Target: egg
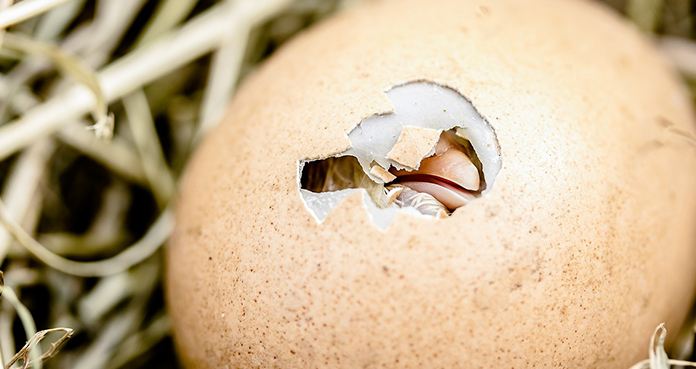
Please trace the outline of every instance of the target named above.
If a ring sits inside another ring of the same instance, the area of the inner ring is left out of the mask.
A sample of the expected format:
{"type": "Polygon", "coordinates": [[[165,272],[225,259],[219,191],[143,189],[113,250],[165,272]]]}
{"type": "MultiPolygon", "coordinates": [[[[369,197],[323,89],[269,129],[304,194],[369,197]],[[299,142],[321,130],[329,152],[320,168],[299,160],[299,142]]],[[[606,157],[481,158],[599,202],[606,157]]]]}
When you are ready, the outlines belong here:
{"type": "Polygon", "coordinates": [[[166,292],[177,348],[187,368],[551,368],[622,368],[646,357],[651,332],[663,320],[673,333],[682,322],[694,298],[696,247],[696,168],[694,111],[677,75],[639,31],[606,8],[587,1],[449,0],[376,2],[347,11],[300,35],[280,50],[243,84],[222,124],[202,142],[186,173],[177,207],[177,226],[167,248],[166,292]]]}

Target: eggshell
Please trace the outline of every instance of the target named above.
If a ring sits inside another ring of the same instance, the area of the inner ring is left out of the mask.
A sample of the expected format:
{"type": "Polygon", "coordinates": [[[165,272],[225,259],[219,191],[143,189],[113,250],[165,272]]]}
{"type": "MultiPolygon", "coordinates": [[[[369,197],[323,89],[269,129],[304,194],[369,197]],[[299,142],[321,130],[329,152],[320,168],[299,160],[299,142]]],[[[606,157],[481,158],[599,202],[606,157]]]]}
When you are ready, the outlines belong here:
{"type": "Polygon", "coordinates": [[[239,91],[224,122],[206,139],[192,161],[181,190],[177,228],[168,246],[167,293],[176,344],[187,368],[551,368],[625,368],[647,356],[648,340],[655,326],[664,320],[674,333],[691,305],[695,284],[696,156],[694,150],[694,113],[676,74],[638,31],[607,9],[586,1],[449,0],[379,2],[344,13],[304,33],[274,55],[239,91]],[[413,80],[426,80],[453,88],[467,98],[496,131],[504,163],[492,190],[441,220],[399,213],[385,232],[374,226],[365,208],[365,198],[356,192],[340,202],[319,225],[298,194],[298,162],[340,154],[350,145],[346,135],[364,118],[392,111],[385,89],[413,80]]]}
{"type": "Polygon", "coordinates": [[[391,159],[397,163],[410,168],[417,168],[423,158],[427,157],[430,152],[432,152],[439,139],[440,133],[438,130],[411,126],[405,126],[392,149],[388,154],[387,158],[391,159]]]}

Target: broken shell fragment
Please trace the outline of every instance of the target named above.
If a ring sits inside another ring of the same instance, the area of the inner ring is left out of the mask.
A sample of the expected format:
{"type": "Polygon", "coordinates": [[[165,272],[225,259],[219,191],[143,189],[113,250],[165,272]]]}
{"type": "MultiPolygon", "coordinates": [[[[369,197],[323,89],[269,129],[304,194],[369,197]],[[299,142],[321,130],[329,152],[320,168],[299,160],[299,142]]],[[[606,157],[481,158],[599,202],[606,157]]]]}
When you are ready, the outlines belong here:
{"type": "Polygon", "coordinates": [[[411,126],[404,126],[395,145],[387,155],[387,158],[406,167],[413,169],[418,168],[421,160],[431,154],[440,136],[440,131],[423,127],[411,126]]]}
{"type": "Polygon", "coordinates": [[[376,165],[371,168],[370,173],[371,174],[377,177],[383,181],[385,183],[389,183],[396,179],[396,176],[378,165],[376,165]]]}

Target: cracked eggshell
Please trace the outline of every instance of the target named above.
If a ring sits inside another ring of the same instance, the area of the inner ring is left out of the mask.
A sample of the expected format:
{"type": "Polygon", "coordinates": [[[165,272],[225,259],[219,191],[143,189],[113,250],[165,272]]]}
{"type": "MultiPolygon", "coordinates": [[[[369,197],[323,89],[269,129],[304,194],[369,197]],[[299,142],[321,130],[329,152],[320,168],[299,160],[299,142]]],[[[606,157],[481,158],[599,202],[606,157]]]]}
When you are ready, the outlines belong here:
{"type": "Polygon", "coordinates": [[[223,123],[204,141],[189,167],[178,204],[178,224],[168,247],[167,294],[176,343],[188,368],[347,368],[572,367],[621,368],[647,356],[648,340],[655,326],[663,320],[674,334],[692,302],[695,276],[694,224],[696,207],[696,156],[688,141],[694,138],[694,114],[676,75],[639,32],[605,8],[583,1],[447,0],[419,1],[384,1],[341,14],[298,37],[280,51],[243,85],[223,123]],[[399,214],[384,232],[372,224],[360,192],[346,196],[319,225],[300,199],[297,176],[298,160],[326,157],[346,150],[350,142],[346,136],[363,118],[392,110],[383,90],[406,81],[423,79],[446,85],[465,95],[496,130],[504,163],[491,191],[442,220],[399,214]]]}

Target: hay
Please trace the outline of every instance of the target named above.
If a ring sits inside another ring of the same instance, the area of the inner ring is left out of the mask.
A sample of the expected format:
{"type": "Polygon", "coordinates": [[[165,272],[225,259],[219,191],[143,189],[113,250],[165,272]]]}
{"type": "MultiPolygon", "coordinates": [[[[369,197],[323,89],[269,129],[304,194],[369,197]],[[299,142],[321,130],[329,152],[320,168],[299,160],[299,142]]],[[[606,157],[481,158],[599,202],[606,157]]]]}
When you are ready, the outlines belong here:
{"type": "MultiPolygon", "coordinates": [[[[24,1],[0,0],[0,45],[4,45],[0,61],[0,190],[0,262],[7,278],[0,304],[0,365],[67,368],[162,368],[176,365],[162,293],[162,260],[160,248],[174,226],[170,208],[183,167],[199,139],[219,121],[239,82],[267,56],[302,29],[335,12],[366,0],[259,0],[255,1],[171,0],[42,0],[24,1]]],[[[660,48],[678,66],[691,86],[696,86],[696,36],[690,2],[675,0],[607,0],[659,41],[660,48]]],[[[650,350],[652,360],[637,364],[635,368],[663,369],[666,364],[663,327],[657,329],[650,350]]],[[[678,360],[692,357],[694,318],[677,337],[674,354],[678,360]]]]}

